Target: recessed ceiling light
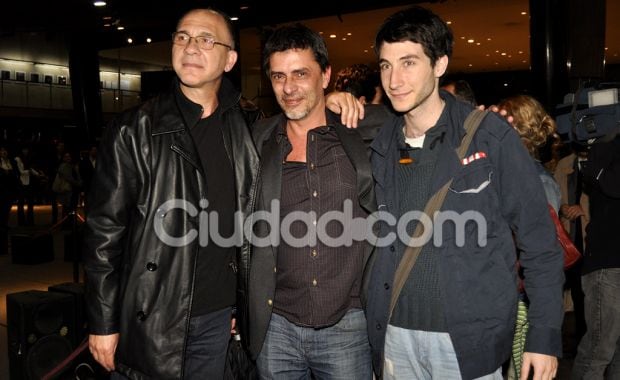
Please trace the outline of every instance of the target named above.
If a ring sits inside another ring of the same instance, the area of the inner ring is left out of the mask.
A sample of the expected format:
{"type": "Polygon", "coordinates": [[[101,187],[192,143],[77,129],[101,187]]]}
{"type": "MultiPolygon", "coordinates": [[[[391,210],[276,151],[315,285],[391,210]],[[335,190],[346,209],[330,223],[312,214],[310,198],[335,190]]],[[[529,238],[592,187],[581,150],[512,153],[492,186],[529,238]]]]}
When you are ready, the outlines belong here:
{"type": "Polygon", "coordinates": [[[239,17],[235,16],[229,18],[231,19],[229,20],[234,21],[238,21],[239,19],[239,17]]]}
{"type": "Polygon", "coordinates": [[[107,5],[108,4],[104,1],[100,0],[96,1],[94,1],[93,4],[94,6],[99,7],[103,7],[107,5]]]}
{"type": "Polygon", "coordinates": [[[605,50],[608,50],[608,47],[605,47],[605,50]]]}
{"type": "Polygon", "coordinates": [[[152,39],[150,38],[146,38],[146,42],[149,43],[153,42],[152,41],[152,39]]]}
{"type": "Polygon", "coordinates": [[[470,63],[470,64],[467,65],[470,67],[474,66],[470,63]]]}
{"type": "Polygon", "coordinates": [[[368,50],[364,50],[364,53],[368,53],[368,50]]]}
{"type": "Polygon", "coordinates": [[[508,87],[508,83],[504,83],[504,87],[508,87]]]}
{"type": "Polygon", "coordinates": [[[508,54],[504,52],[501,53],[502,56],[506,56],[508,54]]]}
{"type": "Polygon", "coordinates": [[[103,27],[109,27],[112,25],[108,23],[107,23],[103,25],[105,26],[103,27]]]}
{"type": "Polygon", "coordinates": [[[245,10],[249,9],[249,6],[245,5],[241,5],[243,6],[240,6],[240,10],[245,10]]]}
{"type": "Polygon", "coordinates": [[[110,20],[113,18],[110,16],[105,16],[104,15],[103,20],[110,20]]]}
{"type": "Polygon", "coordinates": [[[330,36],[328,37],[332,38],[336,38],[337,37],[336,34],[330,34],[330,36]]]}
{"type": "Polygon", "coordinates": [[[521,15],[527,15],[527,12],[523,11],[522,10],[521,15]]]}
{"type": "Polygon", "coordinates": [[[491,41],[492,39],[491,38],[487,38],[487,41],[491,41]]]}
{"type": "Polygon", "coordinates": [[[122,26],[119,26],[118,25],[117,30],[123,30],[126,29],[122,26]]]}
{"type": "Polygon", "coordinates": [[[523,59],[522,63],[526,63],[528,61],[524,60],[523,59]]]}
{"type": "Polygon", "coordinates": [[[129,44],[133,43],[133,39],[132,38],[128,38],[127,41],[129,44]]]}
{"type": "Polygon", "coordinates": [[[348,31],[347,36],[351,36],[352,34],[353,33],[349,32],[348,31]]]}
{"type": "Polygon", "coordinates": [[[348,39],[345,37],[343,37],[342,40],[345,41],[348,39]]]}
{"type": "Polygon", "coordinates": [[[461,36],[460,38],[464,40],[465,38],[465,36],[461,36]]]}
{"type": "Polygon", "coordinates": [[[479,42],[477,42],[476,45],[479,46],[482,44],[479,42]]]}
{"type": "Polygon", "coordinates": [[[473,43],[476,41],[473,39],[468,39],[467,42],[469,43],[473,43]]]}
{"type": "Polygon", "coordinates": [[[321,31],[318,33],[322,35],[324,33],[321,31]]]}
{"type": "Polygon", "coordinates": [[[452,21],[446,21],[447,26],[448,25],[451,25],[452,23],[452,21]]]}
{"type": "Polygon", "coordinates": [[[523,51],[518,51],[518,54],[523,54],[523,51]]]}
{"type": "Polygon", "coordinates": [[[487,53],[486,56],[489,57],[491,55],[487,53]]]}

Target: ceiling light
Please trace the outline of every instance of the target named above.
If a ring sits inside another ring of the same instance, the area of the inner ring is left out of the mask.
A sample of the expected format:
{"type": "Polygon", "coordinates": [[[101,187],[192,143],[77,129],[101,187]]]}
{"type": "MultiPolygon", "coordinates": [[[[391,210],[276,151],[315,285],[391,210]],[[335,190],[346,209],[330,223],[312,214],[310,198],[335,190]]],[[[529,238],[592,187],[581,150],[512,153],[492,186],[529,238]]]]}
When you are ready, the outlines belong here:
{"type": "Polygon", "coordinates": [[[508,87],[508,83],[504,83],[504,87],[508,87]]]}
{"type": "Polygon", "coordinates": [[[119,26],[118,25],[117,30],[123,30],[126,29],[122,26],[119,26]]]}
{"type": "Polygon", "coordinates": [[[353,33],[349,32],[348,31],[347,36],[351,36],[352,34],[353,33]]]}
{"type": "Polygon", "coordinates": [[[323,35],[323,32],[321,31],[318,33],[321,35],[323,35]]]}
{"type": "Polygon", "coordinates": [[[491,41],[492,39],[491,38],[487,38],[487,41],[491,41]]]}
{"type": "Polygon", "coordinates": [[[474,66],[470,63],[470,64],[467,65],[470,67],[474,66]]]}
{"type": "Polygon", "coordinates": [[[153,42],[152,41],[152,39],[150,38],[146,38],[146,42],[149,43],[153,42]]]}
{"type": "Polygon", "coordinates": [[[110,20],[113,18],[110,16],[105,16],[104,15],[103,20],[110,20]]]}
{"type": "Polygon", "coordinates": [[[474,43],[475,42],[474,39],[468,39],[467,42],[470,43],[474,43]]]}
{"type": "Polygon", "coordinates": [[[521,15],[527,15],[527,12],[523,11],[522,10],[521,15]]]}
{"type": "Polygon", "coordinates": [[[364,50],[364,53],[368,53],[368,50],[364,50]]]}
{"type": "Polygon", "coordinates": [[[523,54],[523,51],[518,51],[518,54],[523,54]]]}
{"type": "Polygon", "coordinates": [[[129,44],[133,43],[133,39],[132,38],[128,38],[127,41],[129,44]]]}
{"type": "Polygon", "coordinates": [[[506,56],[508,54],[504,52],[501,53],[502,56],[506,56]]]}
{"type": "Polygon", "coordinates": [[[605,50],[608,50],[608,47],[605,47],[605,50]]]}
{"type": "Polygon", "coordinates": [[[229,20],[234,21],[238,21],[239,19],[239,17],[235,16],[229,18],[231,19],[229,20]]]}
{"type": "Polygon", "coordinates": [[[460,38],[464,40],[465,38],[465,36],[461,36],[460,38]]]}
{"type": "Polygon", "coordinates": [[[332,38],[336,38],[337,37],[336,34],[330,34],[330,36],[328,37],[332,38]]]}
{"type": "Polygon", "coordinates": [[[479,42],[477,42],[476,45],[479,46],[482,44],[479,42]]]}
{"type": "Polygon", "coordinates": [[[451,25],[452,23],[452,21],[446,21],[447,26],[448,25],[451,25]]]}
{"type": "Polygon", "coordinates": [[[245,5],[241,5],[243,6],[240,6],[240,10],[245,10],[249,9],[249,6],[245,5]]]}
{"type": "Polygon", "coordinates": [[[96,7],[103,7],[107,5],[105,1],[97,0],[98,1],[94,1],[93,4],[96,7]]]}
{"type": "Polygon", "coordinates": [[[103,27],[109,27],[112,25],[108,23],[107,23],[103,25],[105,26],[103,27]]]}
{"type": "Polygon", "coordinates": [[[342,40],[345,41],[348,39],[345,37],[343,37],[342,40]]]}

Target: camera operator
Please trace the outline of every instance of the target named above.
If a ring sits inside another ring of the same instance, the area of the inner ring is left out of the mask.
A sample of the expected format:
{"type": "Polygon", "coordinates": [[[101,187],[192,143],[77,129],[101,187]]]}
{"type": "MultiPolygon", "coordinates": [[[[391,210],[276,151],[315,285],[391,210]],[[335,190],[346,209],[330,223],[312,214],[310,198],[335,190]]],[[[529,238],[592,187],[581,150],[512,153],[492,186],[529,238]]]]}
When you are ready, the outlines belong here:
{"type": "Polygon", "coordinates": [[[590,146],[587,161],[582,163],[582,171],[585,189],[589,196],[590,204],[590,221],[586,230],[586,247],[583,261],[582,284],[585,297],[585,317],[587,330],[580,343],[572,374],[572,379],[620,379],[620,245],[617,237],[620,220],[620,134],[612,138],[609,136],[601,138],[590,146]]]}

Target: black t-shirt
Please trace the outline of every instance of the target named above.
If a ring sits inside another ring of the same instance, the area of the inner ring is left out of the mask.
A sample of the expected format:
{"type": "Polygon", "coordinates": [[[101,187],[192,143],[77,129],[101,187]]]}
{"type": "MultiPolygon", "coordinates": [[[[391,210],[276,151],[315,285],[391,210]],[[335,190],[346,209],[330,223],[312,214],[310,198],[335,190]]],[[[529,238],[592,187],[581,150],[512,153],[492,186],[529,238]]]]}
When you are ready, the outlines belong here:
{"type": "MultiPolygon", "coordinates": [[[[212,115],[199,121],[195,126],[191,128],[191,133],[201,160],[206,182],[205,186],[208,205],[206,209],[199,207],[200,211],[207,211],[210,216],[214,213],[218,214],[217,232],[220,237],[227,238],[232,235],[234,228],[235,196],[234,173],[231,162],[225,147],[221,127],[222,123],[221,114],[218,108],[212,115]]],[[[199,253],[196,272],[192,312],[193,317],[201,315],[234,305],[236,289],[236,276],[233,268],[235,260],[235,246],[229,247],[218,246],[212,239],[214,226],[209,223],[208,231],[199,231],[200,236],[209,236],[207,245],[199,248],[199,253]]]]}

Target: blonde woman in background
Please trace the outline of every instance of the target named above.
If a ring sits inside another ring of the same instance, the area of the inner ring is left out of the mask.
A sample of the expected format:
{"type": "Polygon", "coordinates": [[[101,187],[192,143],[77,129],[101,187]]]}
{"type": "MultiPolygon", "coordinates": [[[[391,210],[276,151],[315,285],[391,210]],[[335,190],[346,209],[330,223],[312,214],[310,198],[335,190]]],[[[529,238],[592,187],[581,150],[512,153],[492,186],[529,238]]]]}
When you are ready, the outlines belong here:
{"type": "MultiPolygon", "coordinates": [[[[560,210],[561,193],[559,186],[551,174],[542,163],[540,151],[550,141],[552,145],[552,152],[556,151],[561,142],[556,132],[556,126],[555,122],[540,103],[532,97],[527,95],[518,95],[506,99],[498,104],[498,108],[506,111],[508,117],[512,117],[511,124],[518,134],[536,164],[548,203],[553,207],[556,213],[560,210]]],[[[515,332],[515,339],[513,343],[513,349],[508,376],[509,380],[520,378],[520,370],[524,347],[529,325],[527,321],[527,295],[521,290],[519,305],[519,312],[517,318],[515,332]]],[[[547,167],[554,167],[557,160],[552,159],[547,167]]]]}

